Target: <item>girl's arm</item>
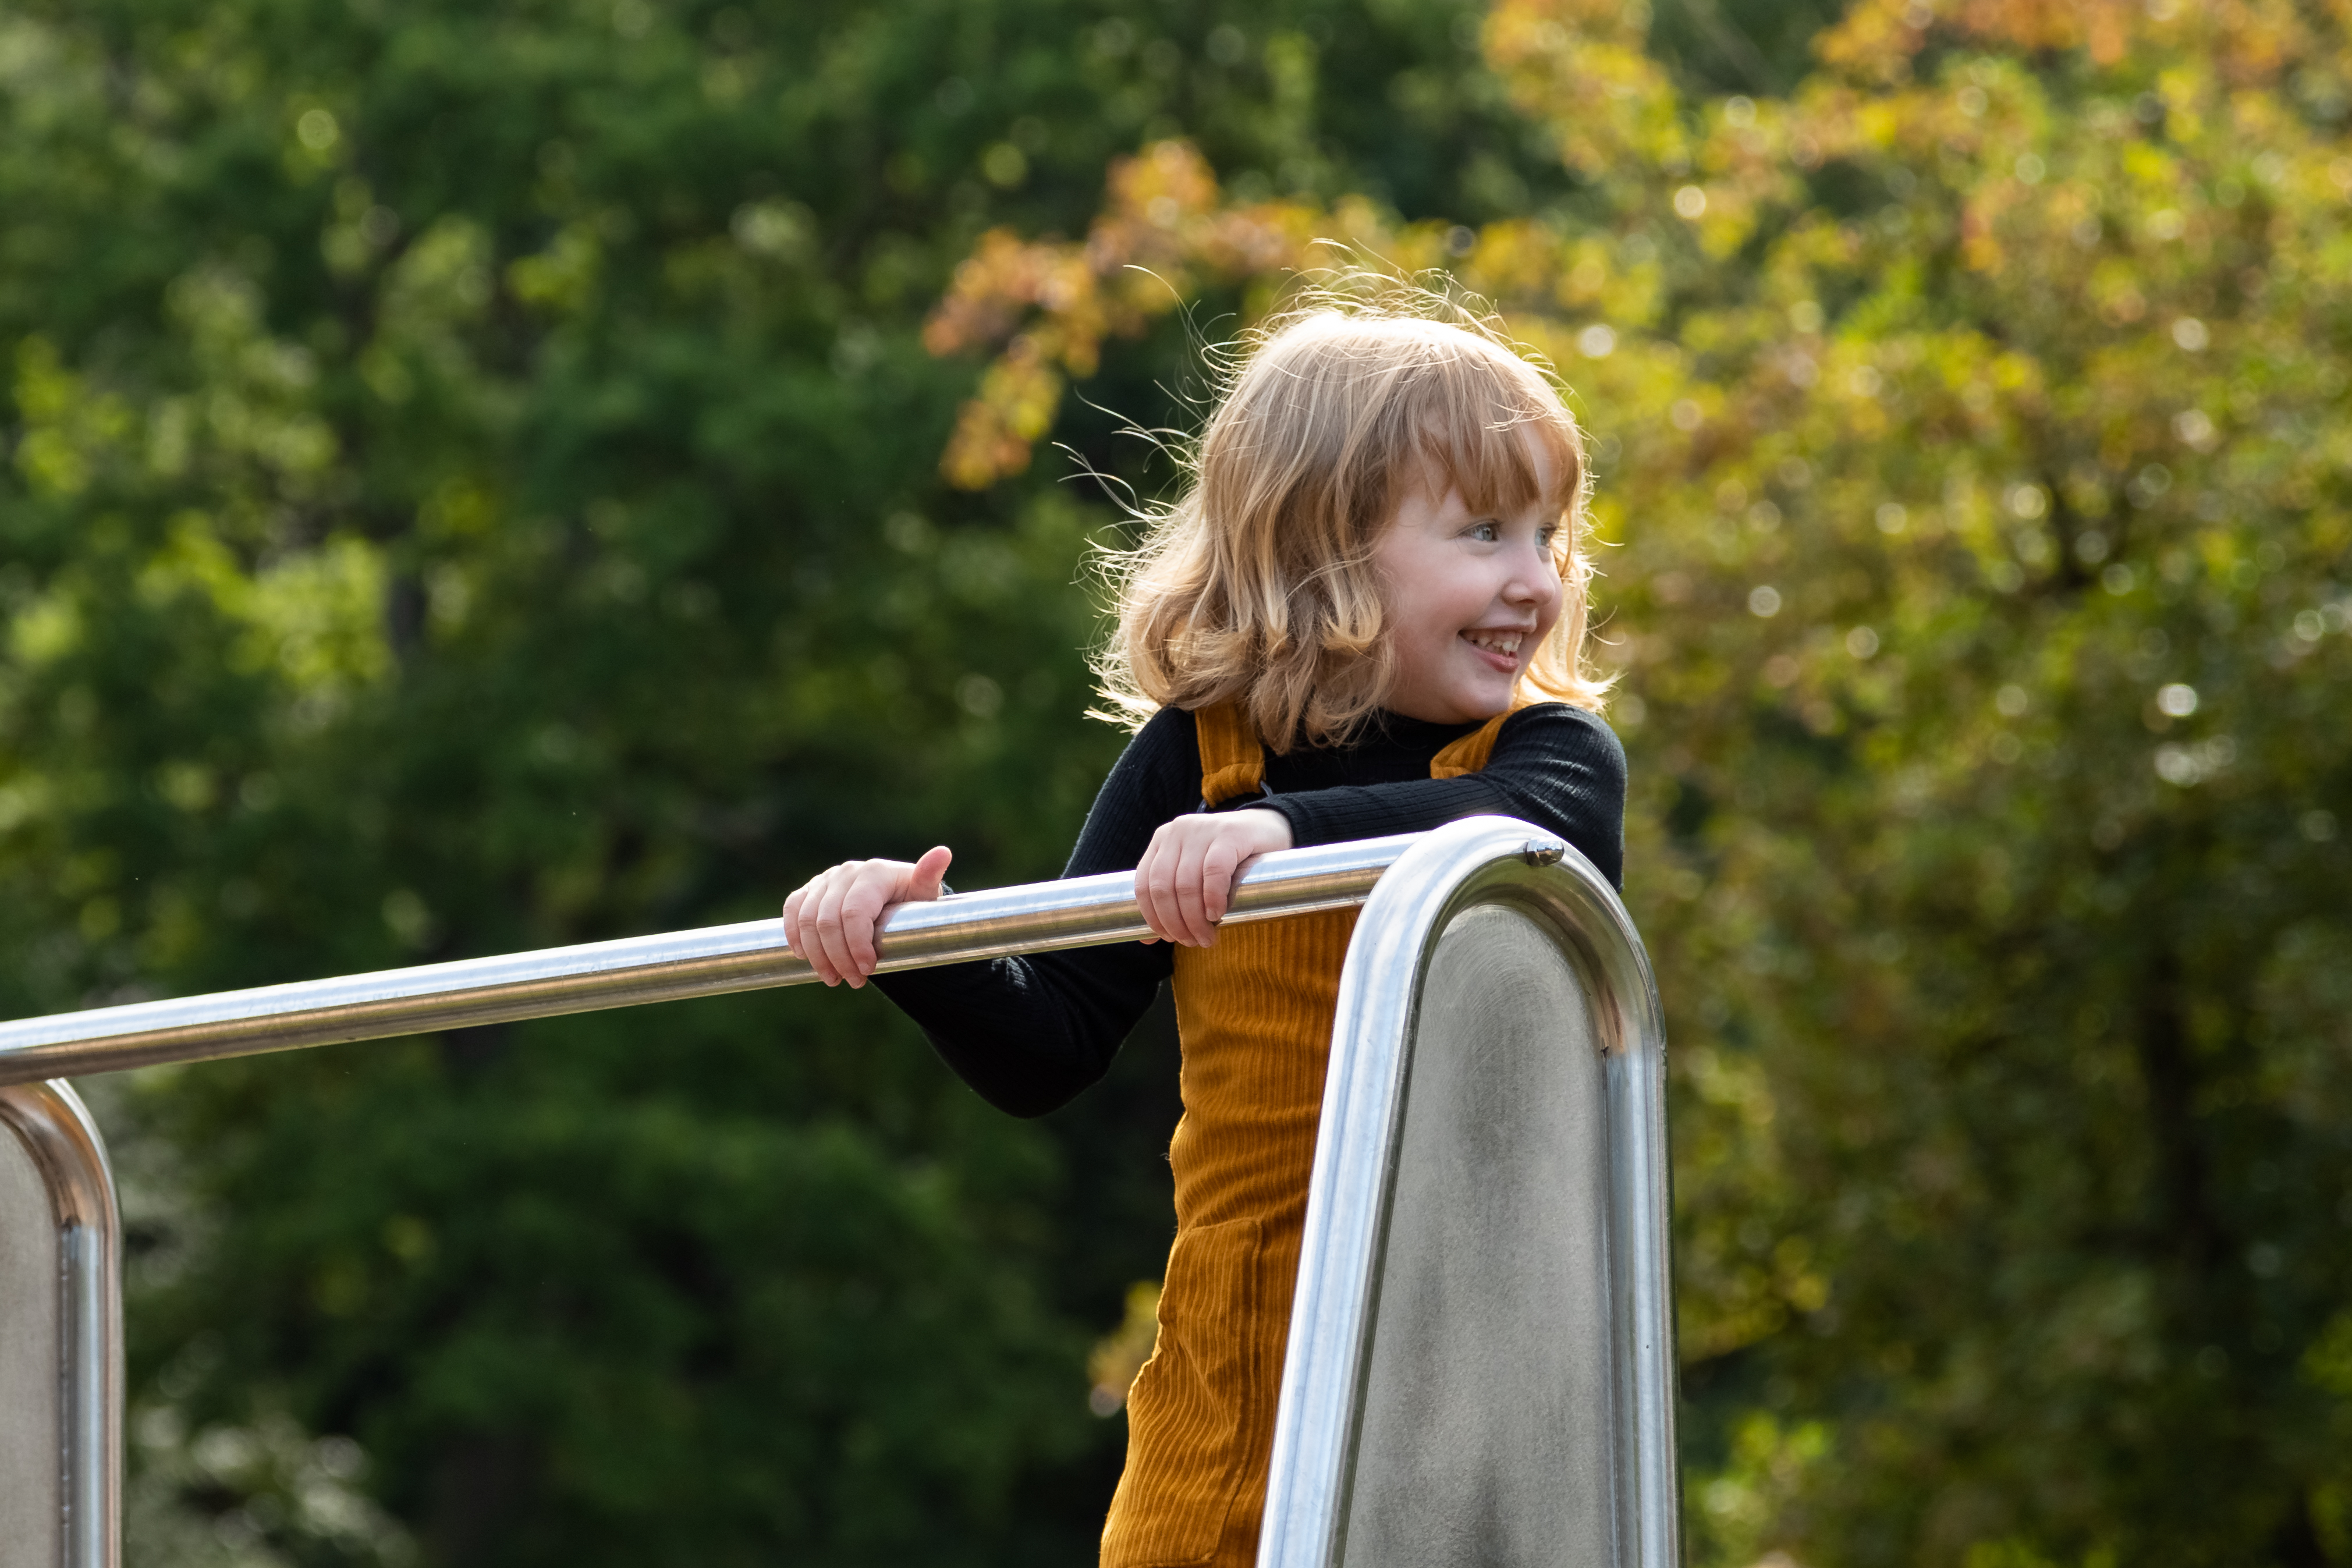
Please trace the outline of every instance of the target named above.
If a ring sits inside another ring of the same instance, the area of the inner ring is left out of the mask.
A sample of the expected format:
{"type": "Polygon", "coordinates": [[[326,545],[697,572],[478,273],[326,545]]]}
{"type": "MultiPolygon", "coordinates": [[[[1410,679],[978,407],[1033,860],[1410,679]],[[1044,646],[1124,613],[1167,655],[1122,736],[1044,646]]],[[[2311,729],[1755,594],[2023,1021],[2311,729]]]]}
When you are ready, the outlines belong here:
{"type": "Polygon", "coordinates": [[[1033,1118],[1056,1110],[1105,1076],[1114,1057],[1172,969],[1167,945],[1125,944],[1003,958],[988,962],[904,971],[875,976],[875,986],[919,1025],[940,1058],[985,1101],[1013,1115],[1033,1118]]]}
{"type": "MultiPolygon", "coordinates": [[[[1123,943],[876,975],[875,985],[919,1024],[944,1060],[985,1100],[1013,1115],[1036,1116],[1058,1108],[1102,1077],[1118,1049],[1173,969],[1171,950],[1165,944],[1123,943]]],[[[1191,714],[1171,710],[1153,718],[1128,746],[1098,794],[1063,875],[1076,877],[1135,868],[1161,825],[1197,806],[1200,778],[1198,744],[1191,714]]]]}
{"type": "Polygon", "coordinates": [[[1425,830],[1465,816],[1489,813],[1516,816],[1559,834],[1593,862],[1613,885],[1622,886],[1622,823],[1627,773],[1623,752],[1614,733],[1594,714],[1560,703],[1542,703],[1521,710],[1504,721],[1487,766],[1479,773],[1448,780],[1421,779],[1276,795],[1259,804],[1286,816],[1295,846],[1303,847],[1425,830]]]}

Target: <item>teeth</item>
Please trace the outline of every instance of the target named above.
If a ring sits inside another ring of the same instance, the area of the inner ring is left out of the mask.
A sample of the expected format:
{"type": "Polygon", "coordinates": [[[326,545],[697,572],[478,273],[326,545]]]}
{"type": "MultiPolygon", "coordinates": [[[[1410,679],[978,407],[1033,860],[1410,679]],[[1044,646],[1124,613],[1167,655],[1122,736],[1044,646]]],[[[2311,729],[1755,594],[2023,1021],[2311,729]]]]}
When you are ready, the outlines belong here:
{"type": "Polygon", "coordinates": [[[1462,636],[1473,645],[1507,657],[1516,657],[1522,639],[1521,634],[1507,634],[1465,632],[1462,636]]]}

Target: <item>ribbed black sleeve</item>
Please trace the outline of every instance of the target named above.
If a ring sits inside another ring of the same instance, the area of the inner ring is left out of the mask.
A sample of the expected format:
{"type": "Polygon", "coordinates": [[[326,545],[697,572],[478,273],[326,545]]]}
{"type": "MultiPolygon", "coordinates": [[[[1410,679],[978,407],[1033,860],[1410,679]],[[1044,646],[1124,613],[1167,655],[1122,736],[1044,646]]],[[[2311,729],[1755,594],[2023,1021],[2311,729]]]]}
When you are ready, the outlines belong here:
{"type": "MultiPolygon", "coordinates": [[[[1589,711],[1551,702],[1524,710],[1504,721],[1488,764],[1479,773],[1448,780],[1429,779],[1425,756],[1416,777],[1370,784],[1316,781],[1304,788],[1284,788],[1285,759],[1274,759],[1267,774],[1276,794],[1261,804],[1280,811],[1289,821],[1296,847],[1429,829],[1473,815],[1507,815],[1551,829],[1574,845],[1615,885],[1621,885],[1625,765],[1622,746],[1608,726],[1589,711]]],[[[1391,728],[1412,723],[1391,720],[1391,728]]]]}
{"type": "MultiPolygon", "coordinates": [[[[1625,763],[1617,738],[1596,716],[1564,705],[1544,703],[1507,719],[1486,770],[1455,780],[1431,780],[1427,769],[1438,750],[1476,726],[1444,726],[1389,715],[1347,748],[1302,748],[1266,760],[1270,798],[1230,803],[1230,808],[1267,805],[1283,813],[1299,847],[1422,830],[1474,814],[1510,814],[1559,833],[1620,883],[1625,763]]],[[[1035,1116],[1056,1109],[1103,1076],[1118,1048],[1172,970],[1172,950],[1166,944],[1122,944],[877,975],[875,984],[918,1023],[952,1069],[992,1105],[1016,1115],[1035,1116]]],[[[1063,875],[1073,878],[1133,868],[1160,824],[1199,807],[1200,758],[1192,714],[1166,709],[1147,723],[1123,753],[1097,797],[1063,875]]]]}

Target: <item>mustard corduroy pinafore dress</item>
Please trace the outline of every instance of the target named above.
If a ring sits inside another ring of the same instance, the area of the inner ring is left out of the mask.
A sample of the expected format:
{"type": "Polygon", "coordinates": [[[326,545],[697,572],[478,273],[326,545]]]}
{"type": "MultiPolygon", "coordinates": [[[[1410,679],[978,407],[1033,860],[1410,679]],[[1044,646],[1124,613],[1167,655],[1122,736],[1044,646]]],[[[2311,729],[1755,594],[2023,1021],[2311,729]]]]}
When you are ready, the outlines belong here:
{"type": "MultiPolygon", "coordinates": [[[[1173,988],[1180,1026],[1183,1114],[1171,1144],[1177,1228],[1160,1304],[1156,1348],[1129,1391],[1128,1459],[1103,1531],[1102,1568],[1245,1568],[1255,1561],[1267,1478],[1278,1391],[1340,973],[1358,912],[1349,909],[1240,924],[1221,931],[1213,947],[1175,950],[1173,988]]],[[[1265,763],[1261,742],[1237,707],[1220,705],[1197,711],[1204,809],[1261,790],[1265,763]]],[[[1505,715],[1444,747],[1433,761],[1432,777],[1453,778],[1485,768],[1505,715]]]]}

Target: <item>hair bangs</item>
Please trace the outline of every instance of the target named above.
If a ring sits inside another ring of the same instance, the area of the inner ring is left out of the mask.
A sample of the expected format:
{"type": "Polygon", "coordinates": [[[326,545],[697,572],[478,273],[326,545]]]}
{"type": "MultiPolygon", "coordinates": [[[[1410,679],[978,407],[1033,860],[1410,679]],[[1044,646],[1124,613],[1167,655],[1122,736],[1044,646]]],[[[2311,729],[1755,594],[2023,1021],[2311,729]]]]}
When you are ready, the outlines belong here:
{"type": "Polygon", "coordinates": [[[1442,378],[1420,421],[1419,459],[1427,483],[1450,484],[1475,512],[1502,515],[1540,505],[1547,513],[1565,516],[1580,499],[1584,475],[1580,436],[1570,417],[1530,367],[1518,366],[1536,388],[1499,384],[1490,376],[1442,378]]]}

